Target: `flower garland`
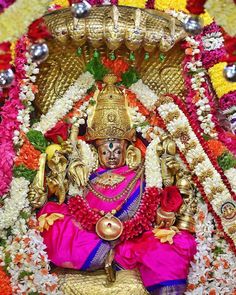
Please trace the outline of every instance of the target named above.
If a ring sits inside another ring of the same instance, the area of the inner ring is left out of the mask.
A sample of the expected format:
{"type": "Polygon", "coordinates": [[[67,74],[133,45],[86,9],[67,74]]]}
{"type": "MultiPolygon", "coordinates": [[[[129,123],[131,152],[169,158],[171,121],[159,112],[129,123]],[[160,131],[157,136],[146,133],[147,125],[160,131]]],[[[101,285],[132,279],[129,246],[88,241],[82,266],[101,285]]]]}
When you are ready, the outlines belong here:
{"type": "MultiPolygon", "coordinates": [[[[159,191],[156,187],[149,188],[145,189],[142,198],[139,208],[135,215],[130,219],[124,222],[123,223],[123,230],[122,234],[120,238],[121,241],[127,240],[135,237],[139,235],[144,231],[151,229],[156,216],[156,210],[159,203],[160,202],[159,191]]],[[[91,231],[95,231],[95,226],[98,221],[101,217],[101,215],[89,207],[88,203],[82,197],[78,196],[70,198],[68,203],[68,207],[70,212],[80,224],[84,229],[91,231]]]]}
{"type": "Polygon", "coordinates": [[[29,181],[21,177],[22,178],[13,178],[9,194],[10,194],[11,198],[6,197],[4,201],[4,205],[0,210],[0,234],[3,229],[7,229],[10,227],[12,227],[18,218],[20,213],[23,209],[29,205],[28,202],[27,196],[29,189],[28,190],[29,182],[29,181]]]}
{"type": "Polygon", "coordinates": [[[153,110],[154,107],[157,100],[158,100],[158,96],[152,91],[151,91],[149,87],[144,84],[141,79],[135,83],[131,85],[129,89],[134,93],[136,94],[137,98],[149,111],[153,110]]]}
{"type": "Polygon", "coordinates": [[[215,228],[214,222],[212,214],[208,212],[206,204],[203,204],[198,196],[199,201],[198,210],[195,216],[195,220],[196,224],[195,228],[196,230],[197,252],[194,258],[195,261],[191,263],[191,267],[188,278],[188,287],[185,295],[211,294],[213,295],[220,294],[234,294],[235,290],[235,286],[234,281],[236,269],[235,266],[236,265],[235,256],[230,249],[220,234],[215,228]]]}
{"type": "MultiPolygon", "coordinates": [[[[57,277],[53,274],[49,274],[49,262],[45,251],[46,247],[43,243],[43,240],[39,232],[36,228],[37,224],[34,215],[27,221],[28,218],[20,218],[14,225],[11,236],[7,238],[4,252],[0,247],[0,257],[2,257],[3,262],[1,263],[7,270],[11,277],[11,283],[13,294],[30,294],[30,292],[35,292],[43,294],[61,294],[57,288],[57,277]]],[[[30,215],[30,212],[24,211],[24,214],[30,215]]]]}
{"type": "Polygon", "coordinates": [[[213,101],[212,94],[207,83],[205,72],[201,59],[200,39],[198,41],[193,37],[187,37],[186,40],[187,41],[185,50],[186,56],[184,62],[185,83],[188,89],[188,96],[186,100],[189,105],[190,112],[194,120],[196,116],[196,118],[199,123],[199,125],[205,135],[215,138],[217,137],[217,133],[215,128],[215,124],[216,120],[214,114],[214,105],[213,101]]]}
{"type": "Polygon", "coordinates": [[[203,192],[205,198],[211,205],[220,227],[222,224],[224,231],[230,239],[228,239],[234,249],[236,241],[235,233],[231,230],[232,222],[231,218],[224,218],[222,210],[223,206],[228,202],[234,204],[234,202],[232,198],[234,195],[228,182],[215,164],[213,165],[205,152],[188,121],[187,117],[180,109],[176,103],[174,103],[172,97],[165,97],[159,104],[157,109],[160,115],[166,123],[167,129],[174,138],[179,149],[185,156],[188,163],[192,170],[198,178],[204,190],[203,192]],[[175,114],[175,116],[171,116],[170,113],[175,114]]]}
{"type": "Polygon", "coordinates": [[[4,295],[11,295],[12,293],[12,289],[10,283],[10,279],[7,275],[3,270],[1,266],[0,268],[0,278],[1,294],[4,295]]]}
{"type": "Polygon", "coordinates": [[[25,38],[23,38],[16,44],[16,60],[15,58],[16,75],[15,84],[11,88],[9,92],[9,99],[5,103],[1,109],[0,113],[2,120],[0,124],[0,131],[1,135],[0,140],[0,153],[5,156],[0,158],[0,164],[0,196],[7,192],[12,178],[13,159],[15,154],[13,146],[13,137],[19,134],[18,130],[20,125],[19,121],[17,119],[19,113],[24,107],[22,103],[19,98],[20,88],[21,83],[26,77],[24,66],[26,62],[25,54],[26,48],[25,38]]]}
{"type": "Polygon", "coordinates": [[[0,15],[0,23],[1,31],[0,42],[10,41],[14,41],[21,37],[27,30],[28,26],[36,19],[42,16],[46,10],[51,0],[31,0],[30,6],[28,0],[18,0],[1,14],[0,15]]]}
{"type": "Polygon", "coordinates": [[[48,111],[46,115],[42,115],[39,122],[32,127],[36,130],[40,131],[44,134],[45,133],[56,125],[56,123],[68,113],[72,108],[75,101],[81,100],[87,91],[94,83],[94,78],[89,72],[85,72],[79,76],[79,77],[72,86],[69,87],[69,88],[60,99],[56,100],[54,104],[48,111]]]}
{"type": "Polygon", "coordinates": [[[157,138],[152,140],[150,144],[148,146],[146,151],[145,162],[145,173],[146,187],[153,187],[162,188],[162,179],[160,167],[160,163],[159,158],[157,152],[157,144],[161,141],[157,138]]]}
{"type": "Polygon", "coordinates": [[[221,97],[229,92],[234,91],[236,91],[236,87],[235,83],[230,82],[225,79],[223,75],[223,71],[225,67],[227,64],[226,62],[222,62],[215,65],[208,70],[213,85],[217,95],[220,100],[221,98],[221,97]]]}

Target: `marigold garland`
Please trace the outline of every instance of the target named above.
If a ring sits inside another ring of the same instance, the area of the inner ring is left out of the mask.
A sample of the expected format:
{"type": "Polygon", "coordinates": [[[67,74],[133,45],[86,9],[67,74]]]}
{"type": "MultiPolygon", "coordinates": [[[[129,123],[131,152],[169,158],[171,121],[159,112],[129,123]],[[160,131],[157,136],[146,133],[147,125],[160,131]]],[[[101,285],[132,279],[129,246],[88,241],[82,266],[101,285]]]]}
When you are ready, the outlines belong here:
{"type": "Polygon", "coordinates": [[[39,159],[41,152],[34,148],[34,147],[26,137],[26,136],[22,134],[23,139],[24,137],[24,142],[22,147],[21,148],[18,156],[16,157],[15,162],[15,166],[25,165],[28,168],[33,170],[37,170],[38,169],[38,165],[39,159]]]}
{"type": "Polygon", "coordinates": [[[186,8],[187,1],[185,0],[155,0],[155,4],[154,5],[155,9],[162,10],[173,9],[177,11],[182,10],[180,11],[188,12],[188,10],[186,8]]]}
{"type": "Polygon", "coordinates": [[[50,0],[31,0],[29,5],[29,0],[18,0],[5,11],[0,16],[0,27],[1,29],[0,42],[17,40],[20,37],[26,32],[29,25],[36,19],[42,16],[50,3],[50,0]]]}
{"type": "Polygon", "coordinates": [[[1,295],[10,295],[12,294],[12,290],[10,282],[10,278],[7,275],[3,270],[1,266],[0,268],[0,281],[1,291],[1,295]]]}
{"type": "Polygon", "coordinates": [[[233,83],[226,80],[223,75],[223,71],[225,67],[228,64],[225,62],[221,62],[208,69],[208,71],[211,79],[211,81],[218,97],[220,98],[224,95],[231,91],[235,91],[236,89],[236,83],[233,83]]]}
{"type": "Polygon", "coordinates": [[[145,8],[146,4],[147,1],[145,0],[119,0],[118,3],[118,5],[130,6],[132,7],[145,8]]]}

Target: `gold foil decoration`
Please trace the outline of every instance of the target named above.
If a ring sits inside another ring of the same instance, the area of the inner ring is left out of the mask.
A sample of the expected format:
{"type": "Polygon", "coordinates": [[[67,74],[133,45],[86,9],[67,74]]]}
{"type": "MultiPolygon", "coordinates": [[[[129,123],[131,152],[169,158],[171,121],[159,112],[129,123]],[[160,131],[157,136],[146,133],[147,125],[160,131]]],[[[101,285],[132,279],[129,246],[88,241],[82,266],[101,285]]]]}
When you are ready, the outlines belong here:
{"type": "Polygon", "coordinates": [[[142,283],[139,272],[136,270],[126,270],[118,271],[116,275],[116,280],[115,284],[111,284],[107,283],[107,278],[105,273],[103,270],[92,272],[82,272],[73,270],[57,268],[54,272],[56,272],[59,277],[59,284],[62,290],[65,295],[89,295],[93,294],[100,295],[125,295],[129,294],[142,295],[147,295],[148,293],[145,289],[142,283]]]}

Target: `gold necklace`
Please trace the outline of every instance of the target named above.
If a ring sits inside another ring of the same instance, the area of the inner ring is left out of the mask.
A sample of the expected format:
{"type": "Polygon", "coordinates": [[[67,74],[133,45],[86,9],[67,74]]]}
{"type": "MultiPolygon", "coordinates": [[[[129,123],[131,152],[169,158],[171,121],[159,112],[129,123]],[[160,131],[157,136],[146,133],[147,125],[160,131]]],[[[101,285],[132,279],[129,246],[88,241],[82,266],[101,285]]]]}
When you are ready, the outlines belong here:
{"type": "Polygon", "coordinates": [[[124,189],[122,192],[112,198],[110,198],[101,193],[95,189],[91,183],[92,182],[88,182],[88,186],[87,184],[89,190],[100,199],[107,202],[111,202],[116,201],[120,199],[126,194],[130,194],[135,186],[138,180],[141,176],[143,172],[144,168],[142,164],[141,164],[135,176],[124,189]]]}

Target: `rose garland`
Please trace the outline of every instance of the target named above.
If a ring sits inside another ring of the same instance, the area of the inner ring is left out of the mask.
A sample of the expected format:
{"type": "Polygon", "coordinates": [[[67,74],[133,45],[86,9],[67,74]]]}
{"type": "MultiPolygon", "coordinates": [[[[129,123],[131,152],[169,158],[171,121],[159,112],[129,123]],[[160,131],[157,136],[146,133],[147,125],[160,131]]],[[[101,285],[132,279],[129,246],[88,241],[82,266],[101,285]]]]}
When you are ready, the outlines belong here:
{"type": "MultiPolygon", "coordinates": [[[[135,237],[139,235],[144,231],[150,230],[155,219],[156,215],[156,210],[159,203],[160,202],[159,191],[156,187],[146,188],[143,194],[139,208],[135,215],[130,219],[122,223],[124,228],[122,234],[120,238],[122,241],[130,239],[135,237]]],[[[68,207],[70,212],[80,224],[84,229],[91,231],[95,231],[95,226],[98,221],[102,216],[94,210],[90,208],[87,202],[82,197],[78,196],[70,198],[68,203],[68,207]]]]}

